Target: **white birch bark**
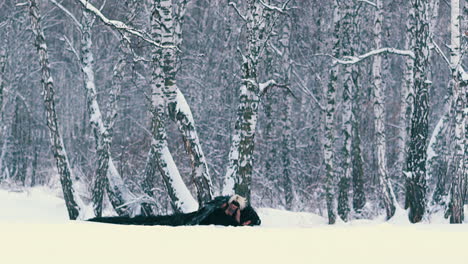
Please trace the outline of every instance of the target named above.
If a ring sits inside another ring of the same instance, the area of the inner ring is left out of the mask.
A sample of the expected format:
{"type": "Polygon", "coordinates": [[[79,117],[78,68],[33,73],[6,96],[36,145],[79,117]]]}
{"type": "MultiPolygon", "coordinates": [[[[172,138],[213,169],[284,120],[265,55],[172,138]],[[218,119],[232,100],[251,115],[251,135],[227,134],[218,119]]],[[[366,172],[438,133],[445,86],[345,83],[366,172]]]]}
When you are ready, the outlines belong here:
{"type": "MultiPolygon", "coordinates": [[[[324,135],[323,142],[324,160],[326,175],[325,187],[326,195],[326,200],[329,224],[334,224],[336,220],[336,208],[334,184],[335,183],[334,166],[334,154],[335,156],[334,148],[335,134],[334,130],[336,94],[337,85],[338,81],[339,67],[336,63],[329,69],[329,81],[325,95],[326,104],[325,113],[324,135]]],[[[334,32],[332,39],[333,49],[333,56],[337,58],[341,56],[339,47],[340,43],[339,39],[340,29],[340,12],[337,0],[334,0],[333,14],[334,32]]]]}
{"type": "MultiPolygon", "coordinates": [[[[154,179],[157,169],[161,174],[171,200],[171,204],[175,212],[182,212],[186,213],[197,209],[198,205],[185,185],[168,148],[167,137],[165,128],[166,118],[166,104],[163,89],[165,81],[162,58],[162,49],[153,49],[153,68],[151,88],[152,89],[151,102],[151,116],[152,114],[151,129],[153,138],[152,140],[145,171],[146,178],[143,187],[147,194],[152,195],[152,189],[154,185],[154,179]]],[[[157,41],[161,41],[162,32],[160,23],[161,19],[160,1],[155,1],[154,10],[151,20],[151,26],[152,38],[157,41]]]]}
{"type": "MultiPolygon", "coordinates": [[[[239,117],[240,113],[240,109],[238,107],[237,114],[237,119],[231,139],[230,151],[228,155],[228,163],[226,173],[224,177],[223,187],[222,191],[222,195],[232,195],[235,193],[236,175],[238,168],[239,153],[240,133],[240,122],[241,118],[239,117]]],[[[241,91],[245,89],[245,87],[241,87],[241,91]]]]}
{"type": "MultiPolygon", "coordinates": [[[[0,48],[0,122],[3,115],[3,107],[4,95],[4,91],[6,84],[6,58],[7,58],[6,51],[4,48],[0,48]]],[[[0,133],[1,133],[2,132],[0,128],[0,133]]],[[[0,134],[0,139],[2,135],[0,134]]],[[[0,124],[4,124],[2,123],[0,123],[0,124]]]]}
{"type": "Polygon", "coordinates": [[[4,92],[6,85],[6,71],[7,53],[5,48],[0,48],[0,142],[4,141],[3,142],[3,145],[0,152],[0,178],[2,178],[4,174],[3,173],[4,169],[3,165],[3,161],[6,153],[7,139],[7,137],[5,137],[6,126],[3,119],[4,113],[4,92]]]}
{"type": "MultiPolygon", "coordinates": [[[[177,59],[175,50],[171,48],[164,48],[162,57],[164,65],[163,67],[165,80],[163,89],[168,109],[169,116],[178,126],[183,138],[186,149],[190,156],[192,164],[192,178],[197,189],[197,194],[198,202],[202,204],[212,199],[212,183],[207,164],[199,139],[195,126],[195,123],[190,108],[187,103],[184,96],[177,87],[176,78],[176,65],[177,59]]],[[[174,28],[175,20],[172,13],[173,4],[171,0],[160,0],[160,11],[161,22],[163,29],[161,35],[161,44],[164,46],[173,46],[182,40],[177,40],[177,33],[180,38],[180,28],[174,28]]]]}
{"type": "MultiPolygon", "coordinates": [[[[343,221],[348,221],[348,216],[350,211],[349,200],[349,194],[352,171],[351,165],[352,129],[352,102],[353,88],[352,72],[355,65],[344,65],[343,70],[342,116],[343,122],[341,134],[343,139],[342,156],[341,168],[342,172],[338,185],[338,214],[343,221]]],[[[353,23],[354,3],[353,1],[343,1],[337,6],[344,12],[340,20],[340,35],[341,47],[342,57],[353,56],[355,55],[353,39],[355,32],[353,23]]]]}
{"type": "MultiPolygon", "coordinates": [[[[414,57],[405,56],[405,62],[400,100],[400,110],[399,112],[400,116],[399,129],[397,139],[397,147],[398,151],[395,171],[400,174],[403,174],[403,170],[405,169],[405,165],[408,148],[408,138],[410,126],[409,123],[413,112],[414,92],[414,79],[413,75],[414,67],[414,57]]],[[[411,18],[414,17],[414,9],[410,8],[406,25],[405,42],[405,49],[407,50],[411,49],[414,45],[415,40],[414,40],[412,32],[414,25],[414,20],[411,18]]]]}
{"type": "Polygon", "coordinates": [[[460,23],[461,19],[460,4],[460,0],[451,0],[451,34],[450,59],[452,74],[453,101],[452,103],[453,113],[455,114],[454,121],[454,143],[453,158],[455,166],[455,170],[452,179],[450,193],[451,194],[449,212],[450,210],[450,223],[462,223],[464,219],[464,202],[466,191],[466,173],[464,169],[465,142],[466,144],[465,133],[466,113],[463,112],[467,109],[466,90],[459,78],[459,69],[461,61],[461,38],[460,23]]]}
{"type": "MultiPolygon", "coordinates": [[[[4,133],[3,111],[4,109],[4,92],[6,85],[6,66],[7,58],[6,49],[4,48],[0,48],[0,141],[5,140],[3,133],[4,133]]],[[[0,160],[0,178],[2,174],[2,160],[0,160]]]]}
{"type": "Polygon", "coordinates": [[[260,101],[260,97],[264,90],[260,85],[257,78],[257,66],[262,56],[263,50],[273,30],[277,14],[264,2],[256,0],[249,0],[246,2],[247,8],[246,14],[242,15],[235,4],[231,2],[229,3],[243,20],[247,30],[247,43],[246,54],[242,56],[242,83],[240,90],[239,104],[237,110],[237,117],[231,142],[228,165],[224,179],[223,190],[223,194],[229,194],[236,193],[250,199],[251,187],[251,183],[253,171],[254,141],[258,116],[258,108],[260,101]]]}
{"type": "Polygon", "coordinates": [[[139,213],[140,208],[138,204],[133,203],[136,197],[132,194],[125,184],[114,164],[112,157],[110,155],[110,146],[112,137],[104,123],[101,111],[98,103],[93,65],[94,61],[93,55],[91,51],[92,46],[91,31],[93,16],[87,11],[83,11],[81,61],[84,82],[87,98],[87,107],[90,118],[89,122],[96,140],[96,147],[98,155],[98,164],[93,194],[94,209],[97,216],[101,215],[102,209],[103,190],[106,188],[110,200],[114,208],[119,215],[134,215],[139,213]]]}
{"type": "MultiPolygon", "coordinates": [[[[389,219],[394,215],[396,202],[388,176],[386,149],[385,116],[385,94],[381,76],[382,68],[382,56],[376,55],[373,59],[372,69],[373,83],[373,93],[374,97],[373,99],[374,121],[376,142],[377,160],[377,168],[383,202],[386,212],[386,218],[389,219]]],[[[377,49],[381,47],[382,41],[383,4],[381,0],[376,0],[377,9],[375,13],[374,24],[374,44],[377,49]]]]}
{"type": "Polygon", "coordinates": [[[75,189],[72,181],[73,177],[68,158],[60,131],[55,106],[55,93],[54,82],[50,72],[50,66],[48,56],[47,46],[42,28],[40,24],[41,17],[36,0],[30,0],[29,12],[32,24],[32,28],[35,38],[35,44],[39,57],[39,62],[41,69],[41,73],[44,102],[47,118],[47,126],[49,130],[52,152],[54,156],[62,187],[65,203],[68,211],[69,217],[72,221],[82,216],[83,204],[79,196],[75,193],[75,189]]]}

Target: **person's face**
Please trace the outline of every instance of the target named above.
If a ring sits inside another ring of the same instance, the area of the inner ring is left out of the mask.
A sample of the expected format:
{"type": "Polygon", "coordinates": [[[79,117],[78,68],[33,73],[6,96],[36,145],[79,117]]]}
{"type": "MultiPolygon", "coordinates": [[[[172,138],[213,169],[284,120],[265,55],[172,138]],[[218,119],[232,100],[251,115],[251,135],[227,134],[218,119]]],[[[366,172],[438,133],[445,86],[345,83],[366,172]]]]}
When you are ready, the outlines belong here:
{"type": "Polygon", "coordinates": [[[231,205],[230,203],[225,211],[226,214],[230,216],[234,215],[238,209],[238,206],[235,205],[231,203],[231,205]]]}

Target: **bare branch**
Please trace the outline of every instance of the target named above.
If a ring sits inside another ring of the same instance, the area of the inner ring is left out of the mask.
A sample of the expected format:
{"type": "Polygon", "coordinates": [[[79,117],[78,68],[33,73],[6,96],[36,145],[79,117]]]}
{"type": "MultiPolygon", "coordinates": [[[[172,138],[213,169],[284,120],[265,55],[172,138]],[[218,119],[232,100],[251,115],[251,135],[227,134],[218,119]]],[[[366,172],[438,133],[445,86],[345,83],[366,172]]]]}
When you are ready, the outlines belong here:
{"type": "Polygon", "coordinates": [[[295,70],[292,70],[292,72],[294,75],[298,80],[299,87],[300,87],[303,92],[310,96],[320,109],[321,111],[325,111],[325,107],[321,105],[319,101],[316,97],[306,86],[303,82],[302,78],[299,75],[295,70]]]}
{"type": "Polygon", "coordinates": [[[79,54],[73,46],[72,42],[68,39],[66,35],[63,35],[62,40],[66,40],[65,41],[68,45],[70,49],[70,50],[75,56],[78,62],[80,62],[81,61],[80,56],[79,54]]]}
{"type": "MultiPolygon", "coordinates": [[[[452,70],[452,65],[450,61],[447,57],[443,52],[439,45],[432,39],[431,40],[434,46],[435,51],[440,55],[447,64],[450,70],[451,68],[452,70]]],[[[468,75],[463,68],[461,64],[459,64],[456,68],[458,69],[458,74],[459,72],[462,81],[467,82],[468,82],[468,75]]],[[[460,62],[461,63],[461,59],[460,62]]]]}
{"type": "Polygon", "coordinates": [[[102,10],[104,7],[107,1],[105,0],[104,0],[100,8],[99,7],[99,11],[103,11],[102,10]]]}
{"type": "Polygon", "coordinates": [[[241,14],[240,10],[238,10],[236,3],[232,2],[229,2],[229,5],[233,7],[239,16],[246,22],[247,22],[247,18],[243,15],[241,14]]]}
{"type": "Polygon", "coordinates": [[[376,8],[377,8],[377,4],[373,2],[366,0],[358,0],[358,2],[361,2],[366,3],[376,8]]]}
{"type": "Polygon", "coordinates": [[[272,87],[285,88],[296,100],[297,98],[287,84],[279,84],[274,80],[270,80],[264,83],[260,83],[259,86],[260,92],[260,96],[262,96],[267,93],[269,89],[274,88],[272,87]]]}
{"type": "Polygon", "coordinates": [[[67,9],[59,3],[58,2],[54,0],[50,0],[51,2],[65,13],[74,21],[80,31],[82,31],[82,25],[74,15],[67,9]]]}
{"type": "Polygon", "coordinates": [[[140,38],[148,43],[161,48],[165,48],[176,49],[176,46],[164,46],[151,39],[147,33],[138,30],[120,21],[116,20],[111,20],[106,17],[95,7],[86,0],[76,0],[87,10],[93,13],[105,24],[115,29],[124,31],[140,38]]]}
{"type": "Polygon", "coordinates": [[[279,12],[280,13],[285,13],[285,8],[288,2],[290,2],[290,0],[286,1],[281,8],[279,7],[275,7],[277,6],[270,5],[266,3],[262,0],[259,0],[259,1],[265,8],[270,10],[279,12]]]}
{"type": "Polygon", "coordinates": [[[451,64],[449,60],[445,55],[438,44],[436,43],[434,39],[431,39],[432,42],[437,53],[442,57],[449,67],[451,66],[451,64]]]}

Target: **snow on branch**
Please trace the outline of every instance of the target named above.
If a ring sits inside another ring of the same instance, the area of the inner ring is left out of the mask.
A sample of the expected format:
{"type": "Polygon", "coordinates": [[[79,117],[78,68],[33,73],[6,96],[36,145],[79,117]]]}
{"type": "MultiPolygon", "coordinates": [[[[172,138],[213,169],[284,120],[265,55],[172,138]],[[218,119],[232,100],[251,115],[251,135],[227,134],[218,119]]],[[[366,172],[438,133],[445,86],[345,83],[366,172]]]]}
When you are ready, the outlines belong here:
{"type": "Polygon", "coordinates": [[[366,3],[376,8],[377,8],[377,4],[373,2],[366,0],[358,0],[358,2],[361,2],[366,3]]]}
{"type": "Polygon", "coordinates": [[[262,96],[267,93],[268,90],[274,87],[285,88],[293,97],[297,99],[297,98],[288,86],[289,85],[283,84],[279,84],[274,80],[269,80],[269,81],[262,83],[259,84],[260,96],[262,96]]]}
{"type": "Polygon", "coordinates": [[[77,0],[85,9],[94,14],[105,24],[115,29],[124,31],[128,33],[138,37],[147,42],[155,46],[162,48],[167,48],[176,49],[176,46],[164,46],[156,42],[148,36],[148,34],[135,29],[128,25],[120,21],[116,20],[111,20],[104,16],[99,10],[86,0],[77,0]]]}
{"type": "Polygon", "coordinates": [[[400,50],[393,48],[382,48],[380,49],[374,50],[359,56],[347,56],[342,59],[338,59],[330,55],[326,55],[333,58],[334,62],[335,63],[348,65],[349,64],[354,64],[359,62],[367,58],[383,53],[388,53],[401,55],[405,56],[409,56],[414,59],[414,54],[412,51],[408,50],[400,50]]]}
{"type": "Polygon", "coordinates": [[[279,12],[280,13],[284,13],[286,11],[286,7],[290,0],[288,0],[284,3],[282,7],[277,7],[266,3],[262,0],[259,0],[260,3],[267,9],[279,12]]]}
{"type": "Polygon", "coordinates": [[[232,2],[229,2],[229,5],[233,7],[237,14],[246,22],[247,20],[246,16],[241,14],[240,10],[237,7],[236,3],[232,2]]]}

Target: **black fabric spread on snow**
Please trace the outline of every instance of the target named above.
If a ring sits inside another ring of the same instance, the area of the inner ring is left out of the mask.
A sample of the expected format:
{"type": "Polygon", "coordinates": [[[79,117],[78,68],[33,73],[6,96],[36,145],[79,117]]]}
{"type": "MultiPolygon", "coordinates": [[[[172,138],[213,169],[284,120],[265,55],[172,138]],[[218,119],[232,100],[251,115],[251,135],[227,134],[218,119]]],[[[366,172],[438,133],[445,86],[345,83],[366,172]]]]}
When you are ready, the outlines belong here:
{"type": "Polygon", "coordinates": [[[212,213],[208,214],[206,218],[203,219],[200,223],[200,225],[211,225],[211,224],[227,226],[238,226],[239,224],[235,219],[233,216],[226,215],[224,211],[226,210],[223,208],[216,208],[212,213]]]}
{"type": "MultiPolygon", "coordinates": [[[[130,217],[126,216],[106,217],[99,217],[90,219],[86,221],[106,223],[129,225],[163,225],[172,226],[195,225],[209,225],[214,224],[214,225],[237,226],[240,224],[232,217],[224,214],[224,209],[221,208],[223,204],[228,203],[230,196],[218,196],[197,211],[189,213],[183,214],[182,213],[162,216],[142,216],[130,217]]],[[[255,211],[251,206],[248,206],[241,211],[241,223],[251,220],[250,226],[260,225],[261,221],[255,211]]]]}

